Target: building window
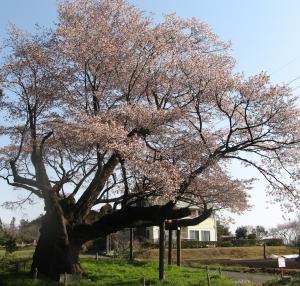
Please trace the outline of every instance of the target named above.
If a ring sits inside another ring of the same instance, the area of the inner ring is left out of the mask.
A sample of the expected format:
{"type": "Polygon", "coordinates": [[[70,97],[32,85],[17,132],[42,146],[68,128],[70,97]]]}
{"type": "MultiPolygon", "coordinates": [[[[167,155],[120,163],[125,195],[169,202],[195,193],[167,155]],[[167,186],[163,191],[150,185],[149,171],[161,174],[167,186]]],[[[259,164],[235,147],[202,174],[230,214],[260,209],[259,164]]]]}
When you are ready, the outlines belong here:
{"type": "Polygon", "coordinates": [[[210,231],[201,231],[201,240],[204,241],[210,241],[210,231]]]}
{"type": "Polygon", "coordinates": [[[197,230],[191,230],[189,231],[190,237],[190,239],[197,240],[199,241],[199,231],[197,230]]]}

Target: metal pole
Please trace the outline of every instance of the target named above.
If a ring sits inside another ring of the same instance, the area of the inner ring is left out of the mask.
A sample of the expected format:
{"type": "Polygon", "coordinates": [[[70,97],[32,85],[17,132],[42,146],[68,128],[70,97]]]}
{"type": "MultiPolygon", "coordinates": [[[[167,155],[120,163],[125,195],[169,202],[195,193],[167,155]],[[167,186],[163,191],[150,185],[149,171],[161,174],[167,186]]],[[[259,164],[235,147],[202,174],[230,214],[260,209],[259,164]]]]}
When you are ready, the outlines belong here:
{"type": "Polygon", "coordinates": [[[168,265],[172,265],[172,229],[169,229],[169,233],[168,248],[168,265]]]}
{"type": "Polygon", "coordinates": [[[159,234],[159,280],[163,280],[164,278],[164,263],[165,245],[165,223],[163,220],[160,225],[159,232],[160,236],[159,234]]]}
{"type": "Polygon", "coordinates": [[[181,230],[179,226],[177,229],[177,266],[181,266],[181,230]]]}
{"type": "Polygon", "coordinates": [[[130,248],[129,259],[132,260],[133,260],[133,228],[130,228],[130,248]]]}

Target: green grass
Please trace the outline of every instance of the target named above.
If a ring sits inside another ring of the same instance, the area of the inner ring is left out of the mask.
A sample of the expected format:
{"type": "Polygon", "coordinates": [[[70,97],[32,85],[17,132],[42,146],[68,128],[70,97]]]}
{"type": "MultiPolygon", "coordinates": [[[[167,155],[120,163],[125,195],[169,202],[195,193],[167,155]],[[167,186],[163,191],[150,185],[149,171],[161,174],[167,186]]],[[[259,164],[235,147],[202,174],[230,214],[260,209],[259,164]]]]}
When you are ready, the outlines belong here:
{"type": "Polygon", "coordinates": [[[299,286],[300,284],[300,275],[297,275],[297,276],[286,278],[280,279],[276,281],[273,281],[265,283],[264,286],[299,286]]]}
{"type": "MultiPolygon", "coordinates": [[[[29,247],[24,249],[18,250],[9,255],[11,257],[32,257],[33,253],[34,253],[35,247],[29,247]]],[[[5,251],[4,249],[0,249],[0,259],[5,256],[5,251]]]]}
{"type": "MultiPolygon", "coordinates": [[[[166,277],[165,281],[161,282],[158,281],[158,264],[153,262],[141,262],[137,261],[130,263],[124,260],[119,260],[114,259],[110,260],[103,260],[96,262],[84,261],[82,265],[88,278],[83,279],[81,282],[73,285],[79,286],[119,286],[123,285],[138,286],[143,285],[143,278],[145,277],[146,281],[146,285],[162,285],[185,286],[207,286],[207,279],[206,272],[201,270],[197,271],[187,268],[181,268],[174,266],[166,268],[166,277]]],[[[60,284],[45,280],[33,280],[24,272],[21,273],[17,274],[2,273],[2,279],[5,281],[4,286],[15,286],[19,285],[26,286],[55,286],[60,284]]],[[[231,286],[236,285],[232,280],[222,277],[216,275],[216,277],[212,279],[212,285],[217,286],[231,286]]]]}

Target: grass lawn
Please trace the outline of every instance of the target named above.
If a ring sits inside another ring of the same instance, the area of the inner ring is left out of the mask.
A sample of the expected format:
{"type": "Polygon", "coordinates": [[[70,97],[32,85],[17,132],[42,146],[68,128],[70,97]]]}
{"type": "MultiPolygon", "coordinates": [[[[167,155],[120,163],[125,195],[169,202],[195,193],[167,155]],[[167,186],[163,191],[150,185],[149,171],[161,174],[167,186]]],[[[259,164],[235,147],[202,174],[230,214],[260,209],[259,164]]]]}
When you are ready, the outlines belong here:
{"type": "MultiPolygon", "coordinates": [[[[205,271],[195,271],[184,267],[180,268],[173,266],[166,269],[166,278],[164,282],[159,282],[157,278],[158,276],[158,264],[153,262],[141,262],[137,261],[130,263],[124,260],[110,259],[112,260],[103,260],[96,262],[84,261],[82,265],[88,277],[79,283],[72,285],[93,286],[119,286],[123,285],[138,286],[143,285],[143,278],[145,277],[146,281],[146,285],[163,285],[186,286],[207,286],[207,277],[205,271]]],[[[24,272],[17,274],[2,273],[3,281],[5,286],[15,286],[19,285],[26,286],[55,286],[60,284],[49,281],[33,280],[24,272]]],[[[212,279],[212,285],[217,286],[232,286],[236,285],[233,281],[227,278],[217,276],[212,279]]]]}
{"type": "MultiPolygon", "coordinates": [[[[32,256],[35,249],[35,247],[29,247],[24,249],[18,250],[14,252],[9,256],[13,257],[30,257],[32,256]]],[[[5,251],[4,249],[0,249],[0,259],[5,256],[5,251]]]]}

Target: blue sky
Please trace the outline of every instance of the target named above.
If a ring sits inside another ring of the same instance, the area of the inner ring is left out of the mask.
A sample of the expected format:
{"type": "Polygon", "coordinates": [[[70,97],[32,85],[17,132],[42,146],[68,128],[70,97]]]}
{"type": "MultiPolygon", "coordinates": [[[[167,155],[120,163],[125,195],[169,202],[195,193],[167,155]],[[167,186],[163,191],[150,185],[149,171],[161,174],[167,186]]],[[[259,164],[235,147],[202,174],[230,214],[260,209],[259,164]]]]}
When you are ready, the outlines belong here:
{"type": "MultiPolygon", "coordinates": [[[[255,74],[263,70],[268,72],[271,76],[273,81],[278,83],[289,82],[300,75],[300,19],[299,15],[300,7],[300,1],[295,0],[164,0],[130,0],[130,2],[146,12],[152,12],[155,20],[159,21],[162,14],[175,13],[184,17],[196,17],[208,23],[213,30],[224,40],[232,42],[232,53],[237,60],[236,71],[242,71],[247,75],[255,74]]],[[[9,0],[0,3],[0,42],[5,37],[7,25],[9,21],[16,23],[19,27],[29,31],[33,30],[36,23],[46,27],[53,26],[56,20],[56,1],[52,0],[9,0]]],[[[283,221],[279,207],[265,203],[268,199],[263,192],[265,184],[261,179],[255,184],[251,201],[254,206],[251,211],[241,216],[235,216],[236,224],[234,228],[239,225],[259,224],[269,227],[283,221]]],[[[28,218],[33,218],[43,211],[41,203],[21,211],[8,211],[0,208],[0,217],[7,222],[15,215],[18,219],[23,215],[28,218]]],[[[13,191],[0,181],[0,205],[4,200],[14,199],[22,193],[13,191]]],[[[254,172],[234,166],[232,169],[236,176],[246,177],[250,175],[259,176],[254,172]]],[[[293,82],[291,86],[295,88],[295,93],[300,95],[300,79],[293,82]]]]}

